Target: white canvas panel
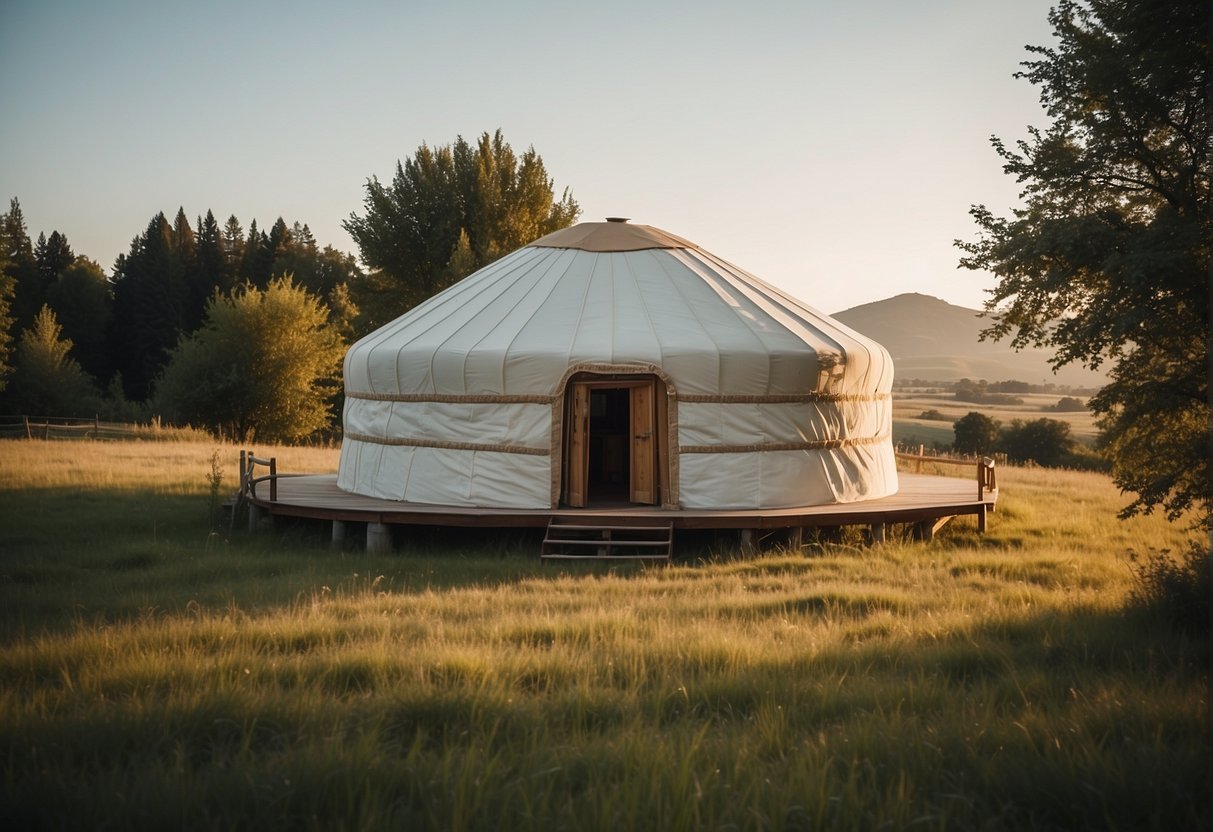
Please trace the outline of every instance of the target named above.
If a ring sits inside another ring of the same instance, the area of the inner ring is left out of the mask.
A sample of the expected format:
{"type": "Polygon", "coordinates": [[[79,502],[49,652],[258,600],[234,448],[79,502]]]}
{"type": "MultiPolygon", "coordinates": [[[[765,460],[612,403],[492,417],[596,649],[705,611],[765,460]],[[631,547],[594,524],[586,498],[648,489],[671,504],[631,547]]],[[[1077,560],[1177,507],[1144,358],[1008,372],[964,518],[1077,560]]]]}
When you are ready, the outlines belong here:
{"type": "Polygon", "coordinates": [[[884,454],[857,453],[858,447],[820,451],[778,451],[755,453],[704,454],[685,454],[681,456],[680,500],[684,508],[776,508],[849,502],[880,497],[895,493],[897,489],[895,466],[885,466],[884,454]],[[866,476],[874,465],[873,477],[866,476]]]}
{"type": "Polygon", "coordinates": [[[389,448],[382,445],[366,443],[345,439],[342,444],[337,482],[339,487],[346,490],[386,499],[402,500],[408,476],[408,467],[395,459],[384,465],[384,457],[389,448]]]}
{"type": "Polygon", "coordinates": [[[824,441],[848,438],[864,438],[888,435],[891,428],[891,407],[883,402],[849,401],[821,402],[761,403],[712,403],[688,402],[679,404],[679,445],[745,445],[763,443],[824,441]]]}
{"type": "Polygon", "coordinates": [[[374,436],[494,445],[509,445],[547,450],[550,446],[551,408],[548,404],[516,403],[392,402],[346,398],[345,429],[347,433],[374,436]]]}

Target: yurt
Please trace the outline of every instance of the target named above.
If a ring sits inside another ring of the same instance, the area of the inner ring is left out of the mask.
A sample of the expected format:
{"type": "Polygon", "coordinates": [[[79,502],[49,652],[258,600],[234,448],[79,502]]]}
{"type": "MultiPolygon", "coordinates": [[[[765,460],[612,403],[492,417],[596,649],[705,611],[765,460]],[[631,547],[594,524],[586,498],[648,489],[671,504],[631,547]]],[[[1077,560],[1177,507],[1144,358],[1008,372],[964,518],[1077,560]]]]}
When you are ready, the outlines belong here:
{"type": "Polygon", "coordinates": [[[344,433],[337,484],[346,491],[384,499],[456,507],[543,509],[645,505],[670,509],[754,509],[843,503],[889,496],[898,488],[891,434],[892,359],[882,346],[694,244],[657,228],[614,219],[573,226],[547,235],[481,269],[354,344],[345,357],[344,433]]]}

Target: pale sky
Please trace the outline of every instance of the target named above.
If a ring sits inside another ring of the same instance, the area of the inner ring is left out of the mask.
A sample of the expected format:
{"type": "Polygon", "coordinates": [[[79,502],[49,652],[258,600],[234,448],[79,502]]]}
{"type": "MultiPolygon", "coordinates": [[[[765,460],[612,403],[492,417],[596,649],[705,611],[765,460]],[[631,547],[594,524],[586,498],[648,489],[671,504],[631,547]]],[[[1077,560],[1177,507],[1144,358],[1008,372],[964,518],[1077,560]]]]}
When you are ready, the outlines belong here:
{"type": "Polygon", "coordinates": [[[993,277],[958,269],[953,239],[976,236],[967,208],[980,202],[1005,215],[1019,192],[989,145],[991,133],[1012,142],[1046,121],[1033,85],[1011,78],[1031,45],[1051,45],[1047,0],[703,0],[580,2],[462,0],[238,2],[0,0],[0,199],[19,198],[32,237],[59,229],[74,249],[109,268],[158,210],[172,218],[182,206],[191,222],[211,208],[221,224],[231,213],[266,230],[279,217],[308,224],[320,244],[358,254],[340,222],[361,208],[367,178],[391,179],[397,161],[411,157],[422,142],[437,146],[500,129],[517,152],[535,147],[559,190],[569,186],[587,221],[622,215],[681,236],[829,313],[913,290],[973,308],[981,306],[993,277]]]}

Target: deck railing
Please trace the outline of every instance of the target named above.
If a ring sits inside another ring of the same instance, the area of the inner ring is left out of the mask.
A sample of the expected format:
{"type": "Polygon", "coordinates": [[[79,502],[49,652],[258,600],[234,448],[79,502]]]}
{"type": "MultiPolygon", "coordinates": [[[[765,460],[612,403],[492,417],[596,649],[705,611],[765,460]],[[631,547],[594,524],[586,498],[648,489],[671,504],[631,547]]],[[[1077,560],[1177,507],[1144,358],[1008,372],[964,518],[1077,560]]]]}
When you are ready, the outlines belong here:
{"type": "Polygon", "coordinates": [[[241,450],[240,455],[240,491],[242,495],[252,498],[256,498],[256,486],[260,483],[268,481],[270,491],[269,498],[270,502],[277,502],[277,485],[278,475],[275,457],[265,458],[258,457],[247,451],[241,450]],[[269,474],[257,476],[256,471],[258,465],[268,467],[269,474]]]}
{"type": "MultiPolygon", "coordinates": [[[[997,491],[997,486],[995,460],[989,457],[978,457],[976,461],[977,499],[984,500],[986,491],[997,491]]],[[[935,463],[939,464],[971,467],[975,464],[973,459],[963,459],[896,452],[897,459],[913,461],[917,463],[935,463]]]]}

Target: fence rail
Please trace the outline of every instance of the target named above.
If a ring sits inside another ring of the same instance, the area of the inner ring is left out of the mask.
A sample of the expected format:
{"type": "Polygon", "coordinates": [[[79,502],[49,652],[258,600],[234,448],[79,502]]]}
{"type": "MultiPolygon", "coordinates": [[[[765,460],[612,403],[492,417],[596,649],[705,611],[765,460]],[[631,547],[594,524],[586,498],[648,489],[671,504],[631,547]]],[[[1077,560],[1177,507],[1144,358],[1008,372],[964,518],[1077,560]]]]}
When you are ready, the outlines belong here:
{"type": "Polygon", "coordinates": [[[116,438],[129,436],[132,432],[132,427],[126,424],[102,422],[97,418],[78,418],[17,415],[18,416],[0,416],[0,436],[31,439],[90,438],[116,438]]]}

